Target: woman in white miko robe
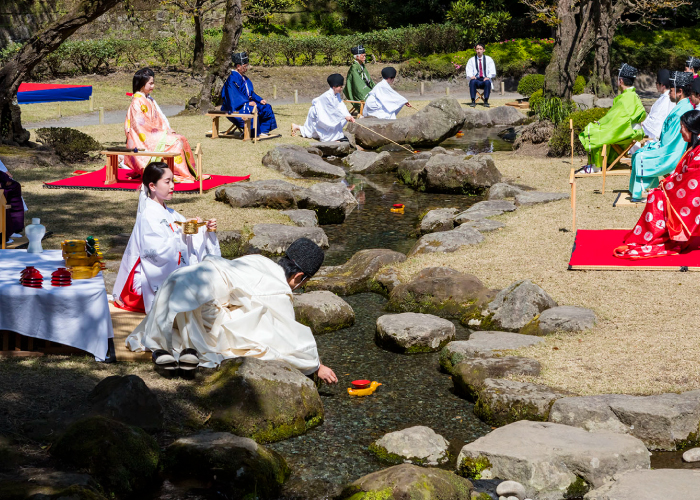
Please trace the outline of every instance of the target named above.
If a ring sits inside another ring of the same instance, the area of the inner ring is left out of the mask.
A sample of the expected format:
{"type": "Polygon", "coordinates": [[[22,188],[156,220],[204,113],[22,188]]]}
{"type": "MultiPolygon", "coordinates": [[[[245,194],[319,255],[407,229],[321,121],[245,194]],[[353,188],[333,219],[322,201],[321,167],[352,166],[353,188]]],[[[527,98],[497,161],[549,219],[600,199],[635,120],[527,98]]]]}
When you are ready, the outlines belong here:
{"type": "Polygon", "coordinates": [[[291,291],[300,285],[321,266],[323,252],[310,240],[303,238],[292,243],[280,265],[261,255],[248,255],[231,261],[217,256],[208,256],[199,264],[177,270],[165,281],[156,295],[152,310],[126,340],[127,347],[133,351],[152,350],[157,366],[179,361],[182,369],[183,357],[195,355],[201,367],[214,368],[226,359],[243,356],[251,356],[264,360],[284,360],[307,376],[317,371],[320,378],[330,384],[338,381],[331,369],[321,364],[315,340],[310,328],[296,322],[291,291]],[[312,251],[320,255],[315,264],[304,260],[312,251]],[[295,250],[302,257],[289,258],[295,250]]]}
{"type": "Polygon", "coordinates": [[[152,162],[145,168],[143,175],[143,193],[149,192],[151,196],[141,196],[137,218],[123,257],[113,291],[114,302],[115,306],[127,310],[147,313],[151,308],[156,292],[169,275],[177,269],[200,262],[207,255],[220,255],[220,249],[216,233],[216,220],[212,219],[194,235],[186,235],[176,221],[185,222],[187,219],[173,209],[166,206],[165,202],[172,199],[173,189],[173,174],[164,162],[152,162]]]}
{"type": "Polygon", "coordinates": [[[397,115],[404,106],[412,107],[409,102],[392,88],[397,72],[393,67],[387,67],[382,70],[382,74],[383,80],[372,89],[367,96],[363,112],[363,117],[372,117],[384,119],[396,119],[397,115]]]}
{"type": "Polygon", "coordinates": [[[344,138],[343,129],[346,123],[355,121],[342,101],[341,91],[342,93],[344,78],[338,73],[330,75],[327,79],[330,89],[320,96],[312,100],[312,104],[303,127],[292,122],[291,135],[295,136],[299,131],[302,137],[316,139],[322,142],[338,141],[344,138]]]}

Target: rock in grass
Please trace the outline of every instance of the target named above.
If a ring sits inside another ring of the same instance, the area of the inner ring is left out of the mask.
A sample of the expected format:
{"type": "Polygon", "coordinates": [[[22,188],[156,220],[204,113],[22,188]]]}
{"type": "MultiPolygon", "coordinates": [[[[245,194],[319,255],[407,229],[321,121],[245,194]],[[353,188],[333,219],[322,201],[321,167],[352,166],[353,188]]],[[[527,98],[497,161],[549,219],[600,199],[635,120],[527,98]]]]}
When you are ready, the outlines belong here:
{"type": "Polygon", "coordinates": [[[417,465],[430,466],[442,465],[449,460],[449,442],[443,437],[427,426],[415,426],[399,431],[388,433],[370,445],[369,449],[383,462],[395,464],[410,463],[417,465]]]}
{"type": "Polygon", "coordinates": [[[460,500],[469,499],[474,486],[471,482],[448,471],[434,468],[426,468],[410,464],[403,464],[387,468],[364,476],[345,488],[339,496],[338,500],[396,500],[419,499],[460,500]]]}
{"type": "Polygon", "coordinates": [[[533,335],[546,335],[560,331],[569,332],[577,332],[592,329],[596,322],[596,314],[590,309],[573,306],[558,306],[546,310],[532,320],[520,330],[523,333],[533,335]]]}
{"type": "Polygon", "coordinates": [[[241,357],[225,360],[217,370],[206,378],[198,389],[198,394],[202,405],[212,412],[210,423],[213,430],[230,432],[236,435],[253,439],[259,443],[273,442],[304,434],[307,430],[320,424],[323,420],[323,406],[314,383],[300,372],[282,361],[264,361],[251,357],[241,357]]]}
{"type": "Polygon", "coordinates": [[[448,320],[431,315],[416,313],[403,313],[380,316],[377,320],[375,337],[377,344],[386,349],[406,354],[438,351],[455,337],[455,325],[448,320]]]}
{"type": "Polygon", "coordinates": [[[319,271],[306,285],[306,290],[328,290],[339,295],[350,295],[363,292],[371,291],[371,281],[375,273],[384,266],[395,263],[402,262],[407,258],[404,254],[386,249],[366,249],[355,253],[348,262],[339,266],[324,266],[319,271]]]}
{"type": "Polygon", "coordinates": [[[147,431],[157,431],[163,428],[163,410],[156,396],[146,385],[140,377],[133,375],[120,376],[116,375],[105,378],[99,382],[87,397],[91,407],[91,412],[131,425],[139,427],[147,431]]]}
{"type": "Polygon", "coordinates": [[[672,451],[700,442],[698,430],[700,426],[700,389],[679,394],[674,393],[646,396],[636,396],[617,394],[563,398],[555,402],[549,416],[550,421],[578,427],[591,431],[603,430],[633,435],[643,441],[649,449],[672,451]]]}
{"type": "Polygon", "coordinates": [[[488,200],[477,203],[468,209],[456,215],[454,219],[456,224],[462,224],[468,221],[477,221],[486,219],[489,217],[500,215],[505,212],[510,212],[516,210],[515,204],[509,201],[503,200],[488,200]]]}
{"type": "Polygon", "coordinates": [[[539,362],[533,359],[516,356],[505,356],[503,357],[473,358],[464,360],[452,369],[452,379],[456,393],[469,399],[475,401],[478,395],[484,387],[484,380],[491,378],[504,378],[510,375],[518,375],[539,376],[542,367],[539,362]]]}
{"type": "Polygon", "coordinates": [[[502,222],[484,218],[479,220],[469,221],[464,222],[455,228],[457,230],[469,228],[475,229],[482,233],[497,230],[505,227],[505,224],[502,222]]]}
{"type": "Polygon", "coordinates": [[[490,187],[489,191],[488,200],[502,200],[511,198],[515,198],[519,193],[524,192],[524,190],[516,186],[501,182],[495,184],[490,187]]]}
{"type": "Polygon", "coordinates": [[[345,301],[333,293],[328,291],[313,291],[300,294],[294,294],[293,298],[294,302],[294,308],[296,319],[299,323],[309,326],[314,334],[321,334],[330,332],[354,325],[355,317],[354,312],[351,306],[345,301]]]}
{"type": "Polygon", "coordinates": [[[474,408],[474,413],[483,421],[493,426],[502,426],[520,420],[547,421],[553,404],[558,399],[573,395],[569,392],[556,390],[544,385],[503,379],[487,378],[480,383],[480,388],[474,408]]]}
{"type": "Polygon", "coordinates": [[[288,216],[293,223],[297,226],[302,227],[318,227],[318,218],[316,214],[313,210],[301,209],[296,209],[294,210],[290,210],[282,211],[281,213],[288,216]]]}
{"type": "Polygon", "coordinates": [[[541,288],[529,280],[519,280],[499,292],[493,301],[489,303],[486,309],[465,315],[462,319],[463,324],[471,328],[490,330],[518,331],[545,310],[557,306],[556,302],[541,288]]]}
{"type": "Polygon", "coordinates": [[[252,439],[236,436],[227,432],[216,432],[206,431],[178,439],[166,448],[164,460],[167,472],[179,478],[192,477],[205,482],[214,484],[217,490],[222,492],[230,498],[243,498],[247,495],[253,495],[257,498],[277,498],[280,488],[289,476],[290,471],[283,457],[276,452],[258,444],[252,439]]]}
{"type": "Polygon", "coordinates": [[[65,432],[53,445],[50,450],[52,456],[82,469],[87,469],[106,491],[122,496],[130,496],[151,486],[158,471],[160,448],[156,440],[140,428],[131,426],[100,416],[93,416],[78,421],[68,427],[65,432]]]}
{"type": "Polygon", "coordinates": [[[510,332],[490,331],[475,331],[470,335],[469,340],[463,341],[454,341],[447,344],[440,354],[440,364],[443,369],[450,373],[456,365],[466,360],[477,357],[491,357],[499,354],[499,351],[517,349],[534,345],[545,341],[541,338],[536,336],[524,335],[510,332]]]}
{"type": "Polygon", "coordinates": [[[660,469],[656,470],[642,470],[630,471],[614,476],[613,480],[592,491],[585,495],[585,500],[650,500],[671,499],[696,500],[700,499],[700,472],[696,469],[660,469]]]}
{"type": "Polygon", "coordinates": [[[545,422],[533,422],[522,420],[495,430],[483,437],[463,447],[457,460],[457,469],[460,474],[474,479],[507,478],[521,483],[531,498],[550,500],[583,496],[588,490],[601,486],[618,474],[637,469],[650,469],[649,453],[642,442],[634,437],[605,432],[592,433],[573,427],[545,422]]]}
{"type": "Polygon", "coordinates": [[[418,254],[441,252],[454,252],[467,245],[475,245],[483,241],[484,237],[480,232],[472,228],[465,228],[458,231],[456,230],[427,234],[421,237],[408,253],[408,257],[418,254]]]}
{"type": "Polygon", "coordinates": [[[303,237],[311,239],[315,243],[324,249],[329,247],[328,239],[324,231],[319,227],[304,227],[290,226],[279,224],[256,224],[253,228],[252,233],[252,237],[248,242],[248,253],[259,253],[270,256],[283,255],[291,244],[298,239],[303,237]]]}
{"type": "Polygon", "coordinates": [[[285,144],[276,147],[266,153],[262,160],[263,165],[281,172],[286,176],[292,178],[321,178],[340,179],[345,177],[345,171],[341,168],[325,161],[318,155],[308,151],[306,148],[300,146],[285,144]]]}
{"type": "Polygon", "coordinates": [[[341,157],[352,153],[356,149],[348,142],[336,142],[332,141],[330,142],[312,142],[309,146],[309,148],[313,148],[319,150],[325,156],[336,156],[341,157]]]}
{"type": "Polygon", "coordinates": [[[419,312],[449,318],[458,318],[477,307],[482,307],[495,296],[495,292],[487,288],[476,276],[445,267],[433,267],[422,269],[410,282],[397,284],[391,292],[386,310],[400,312],[419,312]]]}
{"type": "Polygon", "coordinates": [[[421,221],[419,227],[420,234],[426,234],[436,232],[448,231],[454,229],[454,217],[458,210],[454,208],[442,208],[428,211],[421,221]]]}

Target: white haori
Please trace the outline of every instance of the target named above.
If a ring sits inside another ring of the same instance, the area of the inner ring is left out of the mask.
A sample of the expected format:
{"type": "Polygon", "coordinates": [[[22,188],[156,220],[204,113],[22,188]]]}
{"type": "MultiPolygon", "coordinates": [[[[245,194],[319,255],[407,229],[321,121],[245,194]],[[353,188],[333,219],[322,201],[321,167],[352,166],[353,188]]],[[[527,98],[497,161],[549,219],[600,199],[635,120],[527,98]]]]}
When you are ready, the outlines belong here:
{"type": "Polygon", "coordinates": [[[393,89],[386,80],[383,80],[371,90],[366,99],[363,111],[363,116],[368,116],[385,119],[396,119],[396,116],[408,101],[393,89]]]}
{"type": "Polygon", "coordinates": [[[212,256],[206,257],[203,262],[176,271],[165,281],[157,294],[151,311],[126,340],[127,347],[133,351],[165,349],[178,359],[181,351],[192,347],[198,352],[202,367],[213,368],[226,359],[242,356],[251,356],[264,360],[283,360],[307,375],[317,371],[320,365],[316,343],[310,328],[296,322],[291,289],[280,266],[268,258],[258,255],[249,255],[233,260],[212,256]]]}
{"type": "Polygon", "coordinates": [[[642,125],[645,135],[655,141],[659,140],[664,122],[666,118],[676,105],[670,98],[668,89],[653,104],[647,117],[643,122],[642,125]]]}
{"type": "Polygon", "coordinates": [[[205,227],[201,227],[198,233],[193,235],[185,235],[182,228],[174,223],[188,220],[173,209],[166,207],[144,195],[139,204],[139,212],[130,238],[123,256],[113,291],[114,300],[119,299],[131,271],[136,267],[133,284],[135,291],[142,295],[146,313],[151,308],[156,292],[169,275],[179,268],[201,262],[206,255],[221,255],[219,244],[216,233],[207,231],[205,227]]]}
{"type": "Polygon", "coordinates": [[[351,116],[342,100],[341,94],[336,94],[331,87],[328,91],[313,100],[305,122],[300,131],[302,136],[306,138],[315,138],[322,142],[333,141],[338,141],[344,137],[343,128],[347,122],[346,118],[351,116]]]}

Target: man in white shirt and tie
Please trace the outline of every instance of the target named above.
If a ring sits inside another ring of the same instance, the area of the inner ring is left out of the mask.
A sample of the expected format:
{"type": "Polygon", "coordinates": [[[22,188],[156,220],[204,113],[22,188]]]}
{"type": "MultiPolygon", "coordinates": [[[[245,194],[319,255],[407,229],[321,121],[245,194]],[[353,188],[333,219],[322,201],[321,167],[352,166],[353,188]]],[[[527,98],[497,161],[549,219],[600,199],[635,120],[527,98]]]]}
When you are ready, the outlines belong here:
{"type": "Polygon", "coordinates": [[[471,107],[476,107],[476,89],[484,89],[483,95],[484,97],[484,106],[489,107],[488,101],[492,85],[492,78],[496,76],[496,70],[494,62],[491,57],[484,55],[485,47],[484,43],[477,43],[475,46],[476,55],[468,60],[466,67],[466,76],[469,81],[471,100],[471,107]]]}

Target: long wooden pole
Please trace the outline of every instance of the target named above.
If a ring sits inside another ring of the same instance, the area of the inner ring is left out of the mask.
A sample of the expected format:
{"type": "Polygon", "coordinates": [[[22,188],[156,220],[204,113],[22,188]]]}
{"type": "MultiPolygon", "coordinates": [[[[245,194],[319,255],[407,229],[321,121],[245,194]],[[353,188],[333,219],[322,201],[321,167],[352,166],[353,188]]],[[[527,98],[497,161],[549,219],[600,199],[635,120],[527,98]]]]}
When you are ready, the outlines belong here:
{"type": "Polygon", "coordinates": [[[354,123],[378,135],[384,139],[389,141],[394,144],[405,149],[415,155],[415,151],[388,138],[379,133],[374,130],[367,127],[363,125],[357,121],[354,122],[354,123]]]}

